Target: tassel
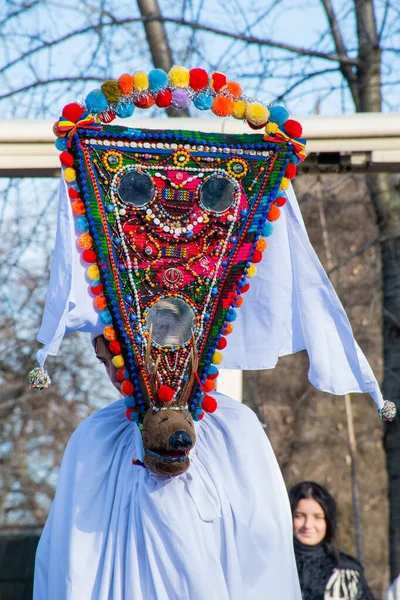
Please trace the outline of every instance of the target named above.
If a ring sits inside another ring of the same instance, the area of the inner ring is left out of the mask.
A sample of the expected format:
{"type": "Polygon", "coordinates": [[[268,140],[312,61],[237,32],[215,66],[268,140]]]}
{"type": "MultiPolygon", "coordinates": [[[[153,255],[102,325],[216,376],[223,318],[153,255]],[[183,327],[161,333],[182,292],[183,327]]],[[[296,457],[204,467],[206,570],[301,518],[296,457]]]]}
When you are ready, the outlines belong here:
{"type": "Polygon", "coordinates": [[[51,381],[50,377],[47,372],[47,371],[39,367],[37,367],[29,372],[29,381],[31,389],[39,390],[39,391],[43,390],[47,388],[51,385],[51,381]]]}
{"type": "Polygon", "coordinates": [[[395,418],[397,410],[396,406],[393,402],[386,400],[385,399],[383,409],[378,410],[379,417],[383,420],[389,421],[391,422],[395,418]]]}

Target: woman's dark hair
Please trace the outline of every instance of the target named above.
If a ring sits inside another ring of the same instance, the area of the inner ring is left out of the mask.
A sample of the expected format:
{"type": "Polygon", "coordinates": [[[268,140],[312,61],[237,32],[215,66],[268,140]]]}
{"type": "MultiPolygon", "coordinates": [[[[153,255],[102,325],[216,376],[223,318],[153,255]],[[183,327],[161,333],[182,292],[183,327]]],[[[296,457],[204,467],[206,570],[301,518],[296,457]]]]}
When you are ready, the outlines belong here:
{"type": "Polygon", "coordinates": [[[328,548],[333,555],[337,556],[337,550],[335,544],[335,537],[337,522],[337,509],[335,500],[325,487],[315,482],[309,481],[304,481],[293,486],[289,492],[289,499],[293,516],[300,500],[305,499],[313,499],[320,505],[324,513],[326,522],[326,534],[324,540],[328,548]]]}

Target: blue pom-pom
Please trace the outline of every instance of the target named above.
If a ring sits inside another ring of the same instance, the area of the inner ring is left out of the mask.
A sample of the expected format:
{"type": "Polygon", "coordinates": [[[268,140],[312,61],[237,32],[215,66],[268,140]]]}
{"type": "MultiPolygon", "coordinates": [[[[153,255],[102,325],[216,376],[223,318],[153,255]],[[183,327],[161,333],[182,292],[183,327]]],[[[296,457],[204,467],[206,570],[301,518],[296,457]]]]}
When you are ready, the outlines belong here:
{"type": "Polygon", "coordinates": [[[280,126],[281,125],[287,121],[289,117],[289,113],[288,112],[284,107],[280,106],[275,106],[270,108],[270,114],[269,121],[275,123],[280,126]]]}
{"type": "Polygon", "coordinates": [[[133,103],[120,103],[115,107],[115,111],[116,115],[120,118],[126,118],[131,117],[133,113],[135,108],[133,103]]]}
{"type": "Polygon", "coordinates": [[[209,369],[208,370],[208,374],[210,375],[214,375],[218,373],[218,370],[216,366],[214,365],[210,365],[209,369]]]}
{"type": "Polygon", "coordinates": [[[156,68],[149,72],[148,76],[149,84],[149,90],[152,92],[158,92],[162,90],[167,86],[168,80],[168,75],[164,70],[156,68]]]}
{"type": "Polygon", "coordinates": [[[232,322],[236,320],[237,316],[237,314],[235,310],[230,308],[226,316],[226,320],[229,322],[232,322]]]}
{"type": "Polygon", "coordinates": [[[107,309],[101,311],[100,314],[101,321],[105,324],[110,324],[112,321],[112,317],[110,311],[107,309]]]}
{"type": "Polygon", "coordinates": [[[264,237],[268,237],[272,235],[273,231],[273,225],[268,221],[266,221],[263,227],[262,232],[262,236],[264,237]]]}
{"type": "Polygon", "coordinates": [[[108,102],[104,94],[101,89],[94,89],[86,96],[85,103],[88,110],[92,113],[96,114],[106,110],[108,106],[108,102]]]}
{"type": "Polygon", "coordinates": [[[133,397],[132,396],[128,396],[124,398],[125,407],[128,408],[134,408],[136,404],[136,403],[133,397]]]}
{"type": "Polygon", "coordinates": [[[62,138],[57,138],[55,142],[55,147],[56,145],[57,150],[62,151],[67,150],[68,138],[67,136],[62,138]]]}
{"type": "Polygon", "coordinates": [[[85,216],[81,216],[76,219],[76,227],[78,231],[83,232],[89,231],[89,223],[86,217],[85,216]]]}
{"type": "Polygon", "coordinates": [[[293,155],[291,159],[291,161],[292,161],[294,165],[298,165],[301,162],[299,157],[297,155],[293,155]]]}
{"type": "Polygon", "coordinates": [[[207,92],[199,92],[193,99],[193,103],[196,108],[200,110],[208,110],[212,107],[213,101],[213,97],[207,92]]]}

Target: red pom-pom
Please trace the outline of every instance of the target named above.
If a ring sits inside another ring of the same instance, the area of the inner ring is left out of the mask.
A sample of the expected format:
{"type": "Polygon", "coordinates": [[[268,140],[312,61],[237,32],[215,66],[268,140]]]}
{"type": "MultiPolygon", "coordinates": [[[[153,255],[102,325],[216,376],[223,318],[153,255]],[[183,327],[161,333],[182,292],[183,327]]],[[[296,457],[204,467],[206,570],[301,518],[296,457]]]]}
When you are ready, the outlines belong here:
{"type": "Polygon", "coordinates": [[[121,353],[121,347],[120,343],[116,340],[112,340],[111,342],[110,340],[109,346],[110,352],[115,355],[117,355],[121,353]]]}
{"type": "Polygon", "coordinates": [[[286,196],[279,196],[274,202],[278,207],[282,207],[283,206],[286,204],[287,200],[286,196]]]}
{"type": "Polygon", "coordinates": [[[121,392],[125,397],[130,396],[133,394],[134,388],[132,383],[128,380],[124,380],[121,385],[121,392]]]}
{"type": "Polygon", "coordinates": [[[68,191],[68,192],[70,199],[75,199],[79,198],[79,191],[74,188],[70,187],[68,191]]]}
{"type": "Polygon", "coordinates": [[[220,350],[221,350],[225,349],[227,345],[227,341],[225,337],[221,337],[218,341],[217,345],[217,349],[220,350]]]}
{"type": "Polygon", "coordinates": [[[72,122],[76,123],[79,119],[81,115],[86,111],[83,107],[76,103],[71,103],[67,105],[66,105],[63,110],[62,112],[62,116],[72,122]]]}
{"type": "Polygon", "coordinates": [[[190,70],[190,86],[194,91],[198,91],[205,88],[208,84],[208,76],[207,72],[203,69],[199,68],[195,68],[190,70]]]}
{"type": "Polygon", "coordinates": [[[88,263],[95,263],[97,259],[96,253],[92,250],[90,249],[83,251],[82,256],[83,260],[88,263]]]}
{"type": "Polygon", "coordinates": [[[135,419],[131,419],[131,415],[138,412],[138,410],[134,408],[128,408],[125,413],[126,414],[126,418],[129,420],[135,421],[135,419]]]}
{"type": "Polygon", "coordinates": [[[103,291],[103,286],[104,285],[100,284],[96,286],[91,286],[91,288],[90,289],[92,294],[96,296],[101,294],[103,291]]]}
{"type": "Polygon", "coordinates": [[[161,385],[158,390],[158,399],[162,402],[168,403],[169,402],[173,399],[174,394],[174,390],[170,387],[166,385],[161,385]]]}
{"type": "Polygon", "coordinates": [[[202,408],[205,412],[212,413],[217,409],[218,405],[216,400],[211,396],[205,395],[202,401],[202,408]]]}
{"type": "Polygon", "coordinates": [[[247,121],[248,126],[252,129],[255,130],[263,129],[266,126],[267,122],[264,123],[260,125],[255,125],[253,124],[249,121],[247,121]]]}
{"type": "Polygon", "coordinates": [[[219,374],[219,370],[218,372],[217,368],[215,373],[208,373],[207,378],[210,379],[217,379],[217,378],[219,374]]]}
{"type": "Polygon", "coordinates": [[[197,414],[197,418],[198,420],[202,420],[204,417],[204,412],[197,414]]]}
{"type": "Polygon", "coordinates": [[[172,94],[171,90],[167,88],[161,91],[157,94],[156,101],[156,105],[160,108],[165,108],[170,106],[171,104],[172,98],[172,94]]]}
{"type": "Polygon", "coordinates": [[[256,250],[253,255],[252,257],[252,261],[253,263],[257,263],[261,262],[262,258],[262,252],[256,250]]]}
{"type": "Polygon", "coordinates": [[[293,179],[295,176],[297,172],[296,164],[295,166],[293,163],[289,163],[287,166],[285,173],[285,177],[289,179],[293,179]]]}
{"type": "Polygon", "coordinates": [[[240,288],[240,293],[245,293],[250,289],[250,285],[251,284],[247,283],[240,288]]]}
{"type": "Polygon", "coordinates": [[[290,119],[285,122],[283,126],[287,134],[292,138],[300,138],[302,134],[302,127],[300,123],[294,120],[290,119]]]}
{"type": "Polygon", "coordinates": [[[155,101],[153,97],[149,94],[144,93],[134,100],[134,104],[139,108],[145,109],[149,108],[154,105],[155,101]]]}
{"type": "Polygon", "coordinates": [[[59,157],[61,164],[66,167],[72,167],[74,162],[74,157],[68,152],[65,151],[61,153],[59,157]]]}
{"type": "Polygon", "coordinates": [[[117,372],[117,379],[120,383],[121,382],[125,380],[125,369],[123,368],[119,368],[117,372]]]}
{"type": "Polygon", "coordinates": [[[218,72],[214,72],[211,77],[211,85],[216,92],[218,92],[227,85],[227,78],[225,74],[218,72]]]}

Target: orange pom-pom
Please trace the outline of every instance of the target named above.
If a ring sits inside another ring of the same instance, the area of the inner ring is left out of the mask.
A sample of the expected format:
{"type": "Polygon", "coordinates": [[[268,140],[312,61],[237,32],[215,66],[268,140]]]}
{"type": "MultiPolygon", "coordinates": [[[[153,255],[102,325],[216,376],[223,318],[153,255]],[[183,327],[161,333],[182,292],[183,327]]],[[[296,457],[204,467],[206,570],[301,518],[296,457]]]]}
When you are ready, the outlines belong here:
{"type": "Polygon", "coordinates": [[[122,94],[125,95],[129,95],[132,93],[134,84],[133,79],[133,77],[129,74],[125,73],[120,76],[118,80],[118,84],[122,94]]]}
{"type": "Polygon", "coordinates": [[[78,246],[81,248],[86,250],[91,248],[92,246],[92,238],[88,233],[84,232],[79,236],[78,241],[78,246]]]}
{"type": "Polygon", "coordinates": [[[211,379],[207,379],[203,385],[203,390],[207,392],[211,392],[215,390],[216,386],[216,381],[211,379]]]}
{"type": "Polygon", "coordinates": [[[103,330],[103,335],[107,341],[111,341],[116,339],[116,333],[113,327],[108,325],[103,330]]]}
{"type": "Polygon", "coordinates": [[[205,395],[202,401],[202,408],[205,412],[212,413],[217,409],[218,405],[216,400],[211,396],[205,395]]]}
{"type": "MultiPolygon", "coordinates": [[[[97,310],[104,310],[107,306],[106,298],[104,296],[100,295],[95,298],[93,302],[94,305],[97,310]]],[[[119,353],[118,351],[117,355],[119,353]]]]}
{"type": "Polygon", "coordinates": [[[225,335],[228,335],[232,333],[233,329],[233,324],[229,322],[228,322],[223,331],[224,336],[225,335]]]}
{"type": "Polygon", "coordinates": [[[227,79],[226,75],[220,72],[214,72],[211,76],[210,82],[210,86],[217,92],[218,92],[224,89],[227,84],[227,79]]]}
{"type": "Polygon", "coordinates": [[[241,307],[243,303],[243,299],[242,296],[239,296],[237,300],[235,301],[234,306],[238,308],[240,308],[241,307]]]}
{"type": "Polygon", "coordinates": [[[261,252],[265,251],[265,250],[267,246],[267,241],[263,238],[261,238],[257,241],[256,246],[256,250],[261,252]]]}
{"type": "Polygon", "coordinates": [[[232,112],[234,107],[234,101],[232,98],[225,96],[216,96],[214,99],[213,104],[211,109],[214,114],[221,117],[229,116],[232,112]]]}
{"type": "Polygon", "coordinates": [[[280,210],[276,205],[272,204],[271,206],[267,217],[269,221],[275,221],[279,219],[281,212],[280,214],[280,210]]]}
{"type": "Polygon", "coordinates": [[[125,397],[130,396],[133,394],[134,388],[132,383],[128,380],[124,380],[121,385],[121,392],[125,397]]]}
{"type": "Polygon", "coordinates": [[[155,103],[155,99],[149,94],[141,94],[134,102],[134,103],[138,108],[147,109],[154,105],[155,103]]]}
{"type": "Polygon", "coordinates": [[[190,70],[190,86],[194,91],[198,91],[205,88],[208,84],[208,76],[207,72],[203,69],[199,68],[195,68],[190,70]]]}
{"type": "Polygon", "coordinates": [[[240,97],[242,93],[242,89],[240,85],[236,82],[232,81],[228,81],[227,83],[226,90],[234,99],[236,99],[240,97]]]}
{"type": "Polygon", "coordinates": [[[300,138],[302,134],[302,127],[300,123],[294,120],[290,119],[283,124],[284,129],[289,136],[289,137],[294,138],[300,138]]]}
{"type": "Polygon", "coordinates": [[[71,203],[71,206],[73,213],[79,216],[81,216],[86,213],[84,212],[86,211],[85,206],[82,200],[81,199],[77,199],[71,203]]]}

